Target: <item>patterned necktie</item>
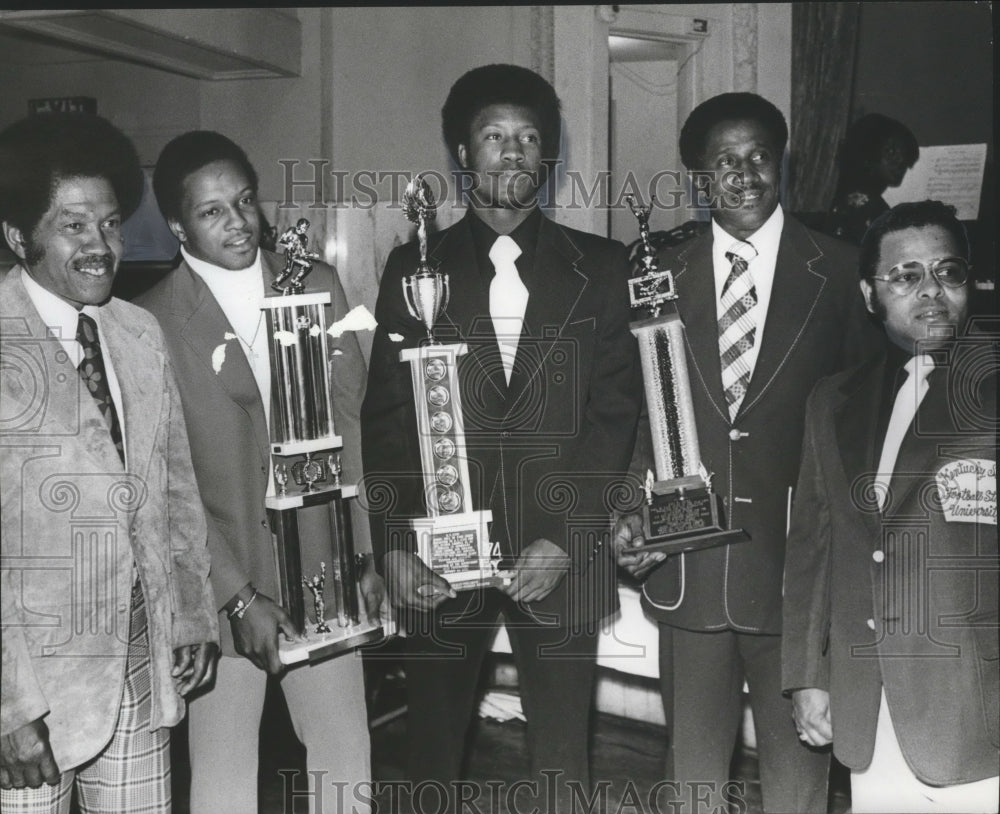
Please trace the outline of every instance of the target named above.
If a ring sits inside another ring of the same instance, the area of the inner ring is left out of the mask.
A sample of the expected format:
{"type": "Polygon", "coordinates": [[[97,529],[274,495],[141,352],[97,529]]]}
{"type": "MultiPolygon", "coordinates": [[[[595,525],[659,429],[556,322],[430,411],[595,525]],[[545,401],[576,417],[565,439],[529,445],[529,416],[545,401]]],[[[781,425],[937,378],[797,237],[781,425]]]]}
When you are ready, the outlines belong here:
{"type": "Polygon", "coordinates": [[[501,355],[507,383],[510,381],[528,299],[528,292],[519,275],[515,262],[522,252],[516,242],[507,235],[500,235],[492,246],[489,255],[496,271],[490,286],[490,311],[501,355]]]}
{"type": "Polygon", "coordinates": [[[734,420],[745,395],[750,377],[750,367],[747,354],[753,349],[757,325],[752,312],[758,301],[757,295],[751,274],[748,269],[748,261],[734,252],[726,252],[726,258],[731,262],[731,271],[724,283],[721,300],[723,314],[719,320],[719,340],[723,387],[728,406],[730,421],[734,420]]]}
{"type": "Polygon", "coordinates": [[[903,369],[908,375],[896,395],[888,425],[874,482],[876,497],[880,510],[884,509],[888,496],[888,487],[891,480],[902,443],[921,403],[929,387],[927,378],[934,366],[933,358],[925,353],[909,359],[903,369]]]}
{"type": "Polygon", "coordinates": [[[113,443],[123,464],[125,460],[121,429],[116,409],[112,399],[96,323],[92,318],[80,312],[76,337],[83,350],[83,356],[78,367],[78,373],[96,402],[98,407],[108,426],[113,443]]]}

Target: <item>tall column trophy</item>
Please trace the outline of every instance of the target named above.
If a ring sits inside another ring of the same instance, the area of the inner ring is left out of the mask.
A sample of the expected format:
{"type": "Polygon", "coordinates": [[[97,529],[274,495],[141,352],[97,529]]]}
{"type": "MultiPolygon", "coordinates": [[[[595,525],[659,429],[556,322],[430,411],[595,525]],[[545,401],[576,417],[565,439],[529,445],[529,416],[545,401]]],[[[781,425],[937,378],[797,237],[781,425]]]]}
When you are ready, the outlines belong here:
{"type": "Polygon", "coordinates": [[[416,411],[424,487],[428,516],[409,521],[417,536],[418,555],[428,567],[446,579],[455,590],[509,584],[513,574],[499,569],[500,556],[499,545],[490,541],[488,524],[493,520],[491,511],[473,511],[457,364],[458,357],[468,352],[465,343],[441,344],[434,337],[434,326],[447,307],[449,296],[449,277],[430,266],[427,260],[427,222],[435,218],[436,206],[429,187],[418,175],[406,188],[402,201],[407,218],[417,225],[420,257],[416,271],[402,280],[404,298],[410,315],[421,321],[427,332],[427,341],[419,346],[401,351],[399,360],[410,363],[416,411]]]}
{"type": "Polygon", "coordinates": [[[325,306],[332,301],[329,292],[304,293],[304,282],[319,254],[308,250],[308,220],[301,219],[278,239],[285,250],[285,268],[271,286],[278,294],[266,297],[262,307],[267,317],[272,386],[271,451],[274,461],[272,486],[265,500],[274,530],[280,601],[296,626],[305,631],[305,642],[281,641],[278,654],[283,664],[319,660],[383,638],[383,628],[361,618],[358,566],[345,501],[357,496],[357,486],[341,484],[339,452],[343,445],[335,430],[330,385],[330,358],[327,340],[325,306]],[[333,534],[300,535],[298,509],[326,505],[333,534]]]}
{"type": "Polygon", "coordinates": [[[657,257],[650,241],[648,220],[652,206],[637,206],[634,197],[628,195],[627,200],[639,223],[642,242],[641,273],[629,281],[631,306],[637,319],[629,324],[631,331],[638,341],[653,447],[656,476],[647,471],[644,487],[645,497],[642,512],[646,549],[660,550],[670,554],[748,540],[749,536],[743,529],[725,529],[720,498],[712,489],[711,476],[705,469],[701,460],[686,355],[684,326],[676,306],[677,297],[671,271],[659,268],[657,257]]]}

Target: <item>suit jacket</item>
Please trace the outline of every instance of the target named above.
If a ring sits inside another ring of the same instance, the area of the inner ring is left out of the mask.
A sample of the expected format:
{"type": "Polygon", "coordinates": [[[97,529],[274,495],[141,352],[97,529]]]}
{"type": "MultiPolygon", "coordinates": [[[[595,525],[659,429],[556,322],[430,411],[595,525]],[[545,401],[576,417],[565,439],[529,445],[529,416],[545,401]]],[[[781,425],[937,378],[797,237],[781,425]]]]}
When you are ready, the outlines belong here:
{"type": "MultiPolygon", "coordinates": [[[[191,441],[193,461],[201,495],[208,516],[213,585],[220,608],[249,582],[266,595],[278,601],[277,571],[272,531],[264,502],[271,468],[270,435],[260,394],[245,354],[231,345],[218,374],[213,367],[213,351],[233,329],[205,283],[183,260],[177,268],[136,300],[154,314],[162,326],[177,377],[191,441]]],[[[335,429],[343,439],[343,483],[356,483],[361,477],[359,412],[365,385],[365,365],[355,333],[347,330],[337,339],[329,338],[335,429]]],[[[333,305],[327,307],[327,325],[341,319],[348,311],[346,296],[333,267],[317,262],[306,280],[306,292],[330,291],[333,305]]],[[[302,541],[331,533],[325,507],[297,511],[302,541]]],[[[261,250],[265,291],[285,266],[281,256],[261,250]]],[[[366,519],[352,499],[356,551],[370,551],[366,519]]],[[[236,656],[229,623],[223,619],[221,630],[223,654],[236,656]]]]}
{"type": "Polygon", "coordinates": [[[680,313],[686,328],[688,365],[702,459],[723,502],[728,527],[746,529],[752,540],[673,556],[649,576],[643,587],[644,605],[653,617],[677,627],[706,631],[726,629],[756,633],[781,632],[781,586],[788,507],[798,471],[805,402],[816,380],[863,358],[874,337],[859,291],[855,248],[808,229],[786,213],[778,251],[773,288],[755,369],[735,421],[730,421],[722,385],[710,230],[677,249],[661,252],[661,268],[673,269],[680,313]]]}
{"type": "Polygon", "coordinates": [[[812,686],[830,692],[834,753],[846,766],[859,771],[871,762],[882,685],[902,751],[915,775],[933,786],[962,783],[997,775],[998,760],[998,572],[996,521],[996,359],[985,365],[988,354],[952,355],[946,368],[932,372],[927,393],[900,448],[884,513],[878,510],[872,486],[883,439],[875,437],[885,363],[882,357],[821,382],[809,399],[804,454],[789,538],[785,577],[783,685],[788,691],[812,686]],[[992,522],[967,510],[976,490],[992,522]],[[988,474],[978,483],[964,470],[975,460],[988,474]]]}
{"type": "MultiPolygon", "coordinates": [[[[627,260],[622,244],[541,220],[535,257],[535,284],[528,301],[510,385],[505,380],[489,309],[489,295],[477,269],[469,213],[461,222],[429,238],[428,261],[450,277],[451,299],[434,332],[439,341],[468,342],[469,351],[458,363],[474,509],[493,510],[492,536],[509,560],[538,538],[546,538],[567,551],[574,563],[569,576],[545,600],[532,604],[530,609],[551,624],[563,625],[599,618],[617,607],[613,556],[603,541],[608,526],[607,489],[625,471],[631,452],[641,396],[636,345],[628,331],[627,260]]],[[[391,546],[415,548],[415,541],[388,540],[387,525],[405,525],[406,518],[426,515],[409,363],[399,361],[400,350],[418,345],[427,335],[421,323],[407,313],[400,280],[415,270],[419,257],[416,242],[394,249],[387,261],[376,308],[377,329],[362,420],[366,479],[370,488],[377,481],[389,486],[392,497],[378,505],[370,498],[373,546],[379,556],[391,546]]]]}
{"type": "Polygon", "coordinates": [[[101,413],[56,338],[52,338],[24,288],[21,268],[15,268],[0,285],[0,353],[2,357],[0,447],[0,495],[2,499],[2,730],[4,734],[44,716],[55,758],[62,771],[75,767],[99,753],[110,740],[119,713],[128,643],[134,562],[140,578],[147,608],[152,690],[151,727],[174,726],[183,716],[185,708],[170,676],[174,647],[217,640],[217,624],[209,581],[205,521],[194,478],[178,392],[167,361],[162,334],[150,314],[114,298],[101,308],[101,341],[104,352],[112,360],[121,391],[128,468],[124,472],[101,413]]]}

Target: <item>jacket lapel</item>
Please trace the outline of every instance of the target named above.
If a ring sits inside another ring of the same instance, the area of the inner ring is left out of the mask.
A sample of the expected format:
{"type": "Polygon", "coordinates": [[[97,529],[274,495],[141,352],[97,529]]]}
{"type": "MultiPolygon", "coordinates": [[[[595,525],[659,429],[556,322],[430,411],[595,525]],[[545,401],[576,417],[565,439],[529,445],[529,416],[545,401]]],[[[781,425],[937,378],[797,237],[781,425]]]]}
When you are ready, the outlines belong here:
{"type": "Polygon", "coordinates": [[[869,531],[876,536],[879,532],[881,519],[873,489],[874,476],[877,465],[875,461],[875,438],[881,395],[881,384],[884,373],[885,357],[879,356],[870,360],[841,388],[845,395],[843,402],[834,410],[834,429],[840,457],[852,497],[869,531]]]}
{"type": "Polygon", "coordinates": [[[183,262],[174,272],[173,311],[186,320],[181,333],[183,341],[187,343],[197,358],[214,373],[214,379],[234,403],[247,414],[251,421],[262,463],[268,466],[270,439],[263,406],[253,373],[237,339],[226,339],[224,335],[234,333],[231,325],[205,283],[183,262]],[[224,360],[219,366],[218,359],[222,353],[219,347],[224,347],[224,360]]]}
{"type": "Polygon", "coordinates": [[[102,309],[101,320],[102,340],[113,362],[122,397],[128,468],[130,472],[142,477],[148,472],[163,400],[163,379],[164,359],[162,354],[149,345],[144,329],[137,329],[120,310],[118,304],[113,301],[102,309]]]}
{"type": "Polygon", "coordinates": [[[510,405],[508,412],[516,410],[520,401],[528,391],[528,385],[540,372],[552,348],[572,319],[577,305],[588,283],[588,277],[577,267],[582,253],[565,230],[543,215],[540,225],[534,272],[536,283],[527,303],[518,350],[508,390],[510,405]]]}
{"type": "MultiPolygon", "coordinates": [[[[886,508],[887,517],[895,514],[906,504],[911,492],[933,475],[935,460],[941,457],[943,444],[936,443],[931,439],[938,438],[943,439],[960,437],[956,429],[947,394],[954,391],[948,386],[947,377],[953,366],[934,370],[928,383],[930,387],[919,407],[900,447],[890,483],[891,502],[886,508]]],[[[975,437],[967,434],[964,439],[971,443],[975,437]]]]}
{"type": "Polygon", "coordinates": [[[676,267],[670,269],[673,273],[678,294],[677,307],[684,323],[689,353],[698,381],[720,417],[728,425],[730,420],[722,389],[714,276],[712,261],[712,232],[709,230],[691,241],[689,245],[678,253],[676,267]]]}
{"type": "Polygon", "coordinates": [[[786,361],[792,354],[826,282],[826,274],[822,265],[823,252],[796,220],[786,215],[784,222],[776,263],[772,290],[759,353],[746,395],[739,410],[738,417],[751,410],[775,380],[786,361]]]}
{"type": "Polygon", "coordinates": [[[507,387],[498,346],[490,315],[488,290],[481,283],[476,265],[474,242],[469,220],[473,216],[470,211],[458,224],[443,233],[441,239],[428,254],[428,264],[448,277],[449,295],[448,303],[435,328],[435,338],[443,343],[464,342],[469,347],[465,362],[479,368],[479,378],[487,383],[494,396],[499,399],[506,399],[507,387]]]}

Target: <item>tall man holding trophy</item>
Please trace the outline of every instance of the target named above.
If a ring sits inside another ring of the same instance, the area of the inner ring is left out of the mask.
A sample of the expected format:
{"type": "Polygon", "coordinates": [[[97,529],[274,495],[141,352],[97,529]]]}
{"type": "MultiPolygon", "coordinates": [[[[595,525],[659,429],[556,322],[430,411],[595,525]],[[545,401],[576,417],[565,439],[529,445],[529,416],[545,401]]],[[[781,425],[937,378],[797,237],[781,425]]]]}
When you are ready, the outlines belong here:
{"type": "MultiPolygon", "coordinates": [[[[764,811],[826,811],[828,755],[800,745],[791,722],[790,701],[782,695],[780,668],[782,575],[787,518],[799,464],[806,398],[816,381],[862,356],[873,329],[867,324],[854,277],[856,255],[849,247],[810,231],[782,211],[779,201],[782,156],[789,136],[783,115],[769,102],[751,93],[727,93],[708,100],[691,112],[680,134],[680,156],[712,212],[711,230],[678,248],[661,252],[658,265],[671,271],[677,294],[676,307],[685,329],[680,340],[663,350],[661,362],[677,357],[687,365],[691,405],[697,437],[701,467],[721,501],[724,528],[744,531],[750,540],[716,535],[713,545],[652,554],[640,551],[651,531],[639,513],[621,517],[615,528],[620,564],[644,579],[642,604],[660,624],[661,683],[665,708],[674,717],[667,769],[678,786],[685,814],[721,809],[740,720],[742,687],[748,683],[756,730],[764,811]]],[[[664,434],[676,429],[677,416],[664,419],[651,399],[652,449],[660,451],[664,434]]],[[[655,464],[643,461],[642,472],[655,464]]]]}
{"type": "MultiPolygon", "coordinates": [[[[356,595],[356,587],[343,574],[345,563],[325,556],[287,579],[286,537],[294,536],[303,548],[328,546],[345,520],[320,501],[325,486],[357,482],[361,475],[359,411],[364,384],[364,362],[355,334],[349,330],[329,340],[329,355],[313,365],[296,335],[315,333],[318,347],[328,339],[319,325],[284,325],[280,304],[319,299],[332,303],[330,323],[344,318],[348,304],[336,272],[308,252],[303,221],[287,241],[285,259],[261,249],[256,173],[242,149],[220,133],[196,130],[177,137],[162,150],[154,175],[154,191],[168,224],[181,243],[182,263],[138,301],[160,319],[178,380],[200,492],[208,514],[213,585],[220,611],[222,650],[214,689],[191,703],[190,730],[192,814],[257,810],[258,732],[268,674],[282,674],[290,642],[304,648],[302,606],[315,607],[319,618],[334,596],[333,583],[356,595]],[[342,466],[333,455],[314,458],[306,445],[306,459],[288,467],[280,457],[298,442],[299,424],[316,425],[343,444],[342,466]],[[309,375],[285,376],[288,367],[306,371],[309,375]],[[305,506],[291,511],[272,511],[293,503],[305,506]]],[[[308,779],[294,778],[294,791],[308,796],[311,812],[366,810],[367,789],[356,785],[370,781],[370,751],[361,660],[347,653],[315,665],[293,667],[281,675],[281,686],[296,734],[306,747],[308,779]]],[[[368,613],[377,614],[383,591],[373,568],[360,581],[368,613]]],[[[310,638],[328,634],[337,621],[318,618],[309,627],[310,638]]],[[[362,514],[354,524],[362,551],[367,524],[362,514]]]]}
{"type": "Polygon", "coordinates": [[[628,466],[639,408],[640,386],[634,339],[628,334],[627,259],[622,244],[556,225],[539,211],[536,198],[560,142],[559,100],[549,83],[531,71],[507,64],[472,69],[454,84],[442,111],[444,136],[454,160],[466,172],[469,212],[459,223],[427,238],[424,255],[419,241],[395,249],[387,261],[376,308],[377,328],[362,419],[364,460],[374,549],[384,568],[389,596],[406,631],[408,773],[411,780],[457,781],[481,666],[503,613],[517,663],[534,779],[552,769],[565,796],[568,781],[589,785],[587,741],[599,621],[617,607],[614,557],[603,536],[607,529],[606,489],[628,466]],[[479,537],[474,521],[453,535],[442,530],[445,515],[461,512],[490,514],[479,579],[453,579],[429,566],[479,537]],[[457,348],[452,356],[428,343],[428,330],[434,342],[457,348]],[[417,369],[414,348],[428,348],[417,369]],[[461,399],[460,415],[453,410],[455,391],[461,399]],[[457,381],[457,391],[436,386],[457,381]],[[448,437],[457,423],[462,433],[448,437]]]}

